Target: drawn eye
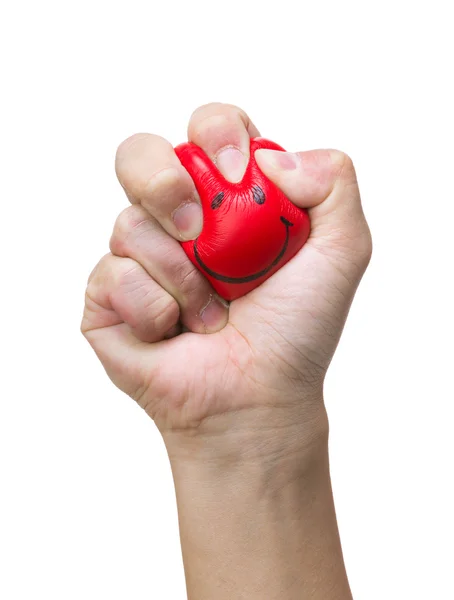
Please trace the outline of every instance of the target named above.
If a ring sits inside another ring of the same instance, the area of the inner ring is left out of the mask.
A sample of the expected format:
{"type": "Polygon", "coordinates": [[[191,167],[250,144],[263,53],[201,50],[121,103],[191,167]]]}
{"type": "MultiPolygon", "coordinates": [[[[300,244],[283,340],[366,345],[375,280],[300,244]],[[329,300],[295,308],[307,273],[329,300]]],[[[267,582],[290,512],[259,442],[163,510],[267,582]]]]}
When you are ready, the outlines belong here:
{"type": "Polygon", "coordinates": [[[221,205],[223,201],[224,197],[224,192],[221,192],[217,194],[212,201],[211,206],[212,209],[218,209],[221,205]]]}
{"type": "Polygon", "coordinates": [[[260,205],[264,204],[266,199],[265,195],[263,191],[258,185],[252,187],[253,198],[256,203],[260,205]]]}

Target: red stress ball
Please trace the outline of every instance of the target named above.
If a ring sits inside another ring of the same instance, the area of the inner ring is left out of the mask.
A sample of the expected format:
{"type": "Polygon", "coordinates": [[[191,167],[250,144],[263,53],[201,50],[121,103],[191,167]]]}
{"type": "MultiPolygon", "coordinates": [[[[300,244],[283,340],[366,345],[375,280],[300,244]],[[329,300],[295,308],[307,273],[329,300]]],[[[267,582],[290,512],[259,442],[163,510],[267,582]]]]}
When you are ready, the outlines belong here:
{"type": "Polygon", "coordinates": [[[193,179],[202,203],[204,223],[200,236],[194,241],[183,242],[182,246],[192,262],[206,277],[220,296],[230,301],[243,296],[261,284],[294,256],[307,240],[310,230],[310,221],[306,210],[296,207],[260,170],[255,160],[254,152],[261,148],[283,151],[282,147],[263,138],[251,139],[249,163],[241,183],[232,183],[226,180],[206,154],[194,143],[184,143],[175,148],[176,154],[193,179]]]}

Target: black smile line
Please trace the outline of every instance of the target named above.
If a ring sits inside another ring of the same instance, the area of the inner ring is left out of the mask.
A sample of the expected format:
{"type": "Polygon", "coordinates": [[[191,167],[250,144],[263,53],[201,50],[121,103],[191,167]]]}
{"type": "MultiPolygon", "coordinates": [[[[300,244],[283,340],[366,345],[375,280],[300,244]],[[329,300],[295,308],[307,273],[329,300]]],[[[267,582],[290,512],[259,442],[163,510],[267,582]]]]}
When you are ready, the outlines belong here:
{"type": "Polygon", "coordinates": [[[206,273],[215,279],[227,283],[233,283],[237,284],[250,282],[260,278],[268,273],[272,268],[276,266],[283,257],[287,249],[289,240],[289,229],[294,224],[281,216],[280,219],[286,228],[286,238],[283,246],[279,254],[270,265],[261,271],[251,275],[243,277],[230,277],[219,274],[207,267],[199,255],[197,248],[197,240],[194,244],[194,254],[197,261],[206,273]]]}

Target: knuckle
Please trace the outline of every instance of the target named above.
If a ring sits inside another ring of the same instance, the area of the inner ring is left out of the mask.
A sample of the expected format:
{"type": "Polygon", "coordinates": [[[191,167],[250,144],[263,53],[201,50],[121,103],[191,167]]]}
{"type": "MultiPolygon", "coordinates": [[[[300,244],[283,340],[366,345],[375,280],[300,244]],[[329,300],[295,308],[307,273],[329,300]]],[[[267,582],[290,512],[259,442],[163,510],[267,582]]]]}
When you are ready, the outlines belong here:
{"type": "Polygon", "coordinates": [[[350,169],[350,170],[354,168],[353,163],[353,161],[351,157],[348,153],[341,151],[340,150],[341,157],[342,155],[342,160],[343,168],[346,170],[350,169]]]}
{"type": "Polygon", "coordinates": [[[220,116],[224,115],[231,118],[237,118],[238,116],[243,119],[248,120],[246,113],[242,109],[235,105],[227,103],[217,102],[211,102],[213,103],[208,103],[199,107],[192,113],[191,118],[197,120],[207,118],[211,116],[220,116]]]}
{"type": "Polygon", "coordinates": [[[146,210],[139,205],[131,205],[119,214],[115,222],[112,234],[110,239],[109,246],[112,253],[119,256],[124,256],[127,252],[130,238],[134,231],[143,223],[149,220],[149,216],[146,210]]]}
{"type": "Polygon", "coordinates": [[[168,205],[174,203],[176,197],[193,195],[194,191],[194,187],[192,181],[185,171],[183,167],[171,166],[167,166],[147,177],[139,178],[134,182],[133,191],[134,197],[138,199],[152,214],[162,214],[167,212],[168,205]]]}
{"type": "Polygon", "coordinates": [[[182,169],[175,166],[167,166],[156,172],[147,179],[143,181],[140,192],[142,197],[147,197],[147,201],[154,201],[162,195],[166,196],[181,185],[182,177],[182,169]]]}
{"type": "Polygon", "coordinates": [[[349,184],[357,184],[357,180],[355,167],[352,159],[347,153],[337,150],[335,152],[335,161],[339,167],[338,176],[338,180],[344,183],[349,184]]]}
{"type": "Polygon", "coordinates": [[[136,133],[123,141],[118,147],[116,153],[116,163],[121,164],[128,156],[133,148],[139,144],[142,144],[147,141],[151,137],[151,134],[143,133],[136,133]]]}
{"type": "Polygon", "coordinates": [[[249,150],[249,136],[248,132],[251,126],[251,121],[244,111],[233,105],[214,103],[201,108],[196,111],[191,119],[188,129],[189,138],[198,145],[202,147],[209,154],[216,155],[220,149],[229,146],[241,147],[245,153],[249,150]]]}
{"type": "Polygon", "coordinates": [[[244,110],[237,106],[232,104],[227,104],[225,105],[227,113],[231,115],[232,119],[240,119],[247,128],[251,125],[251,121],[248,115],[244,110]]]}
{"type": "Polygon", "coordinates": [[[131,259],[122,259],[121,268],[111,275],[112,279],[113,294],[123,298],[128,298],[127,305],[131,307],[140,307],[140,310],[131,310],[128,322],[134,327],[144,327],[143,318],[146,314],[146,319],[154,330],[169,329],[171,325],[177,322],[179,317],[179,306],[175,299],[153,280],[138,263],[131,259]]]}
{"type": "Polygon", "coordinates": [[[227,129],[231,126],[232,120],[226,113],[218,111],[220,112],[201,115],[192,125],[192,136],[196,142],[204,135],[212,135],[214,131],[227,129]]]}
{"type": "Polygon", "coordinates": [[[121,289],[127,293],[133,293],[138,289],[143,288],[147,280],[147,279],[143,277],[144,272],[141,266],[135,260],[128,258],[121,258],[118,265],[111,265],[109,276],[110,276],[113,282],[113,287],[116,288],[121,289]],[[118,268],[112,268],[116,266],[118,268]]]}
{"type": "Polygon", "coordinates": [[[143,204],[151,215],[157,219],[168,219],[173,210],[181,204],[196,196],[196,192],[194,184],[190,176],[182,166],[168,166],[153,174],[148,180],[144,181],[139,193],[141,194],[143,204]]]}
{"type": "Polygon", "coordinates": [[[118,216],[115,222],[112,235],[112,238],[117,239],[121,239],[127,236],[131,228],[132,214],[131,208],[135,210],[136,206],[132,206],[123,210],[118,216]]]}
{"type": "Polygon", "coordinates": [[[100,259],[92,271],[88,279],[87,283],[87,287],[94,284],[97,280],[102,279],[104,275],[109,269],[111,259],[112,255],[111,253],[107,253],[100,259]]]}
{"type": "Polygon", "coordinates": [[[88,277],[86,286],[88,286],[90,283],[94,278],[99,268],[99,261],[91,271],[88,277]]]}
{"type": "Polygon", "coordinates": [[[221,110],[224,104],[220,102],[211,102],[202,105],[196,108],[192,113],[190,119],[198,119],[221,110]]]}
{"type": "Polygon", "coordinates": [[[110,280],[110,274],[112,270],[112,254],[105,254],[99,261],[91,273],[88,279],[85,292],[84,307],[82,322],[80,327],[81,331],[84,336],[91,330],[92,322],[92,316],[97,313],[102,309],[103,299],[105,296],[108,284],[110,280]]]}
{"type": "Polygon", "coordinates": [[[107,290],[115,290],[121,286],[126,277],[135,270],[134,268],[138,266],[133,260],[128,258],[118,257],[110,253],[103,258],[98,277],[95,283],[95,288],[103,288],[107,290]]]}
{"type": "Polygon", "coordinates": [[[347,197],[344,199],[348,210],[351,233],[350,239],[351,247],[355,254],[356,261],[363,271],[367,267],[371,259],[373,249],[372,238],[370,230],[362,209],[355,167],[352,159],[347,153],[336,150],[333,157],[335,163],[338,165],[337,182],[344,189],[354,190],[352,194],[348,193],[347,197]]]}
{"type": "Polygon", "coordinates": [[[115,168],[118,179],[132,203],[140,201],[141,192],[149,177],[150,169],[156,170],[152,166],[156,161],[156,157],[160,156],[162,160],[171,155],[172,148],[169,142],[160,136],[152,134],[135,134],[120,144],[117,150],[115,161],[115,168]]]}
{"type": "Polygon", "coordinates": [[[188,265],[186,260],[184,264],[179,267],[176,277],[176,283],[183,296],[187,298],[191,298],[206,292],[206,286],[203,278],[200,273],[190,262],[188,265]]]}
{"type": "Polygon", "coordinates": [[[204,105],[195,110],[190,119],[190,128],[193,135],[199,135],[208,131],[230,127],[240,124],[242,120],[246,126],[249,122],[249,118],[243,110],[234,105],[221,103],[216,102],[204,105]]]}
{"type": "Polygon", "coordinates": [[[110,239],[109,244],[109,248],[112,254],[119,256],[125,256],[127,252],[126,243],[126,238],[118,234],[118,231],[114,231],[110,239]]]}
{"type": "Polygon", "coordinates": [[[146,290],[144,285],[143,294],[143,308],[144,314],[149,315],[149,319],[154,329],[160,332],[167,331],[170,327],[178,322],[180,311],[179,306],[175,299],[161,288],[154,288],[146,290]]]}
{"type": "Polygon", "coordinates": [[[178,304],[174,298],[168,295],[155,304],[154,311],[154,320],[156,328],[160,331],[168,330],[170,326],[178,322],[180,311],[178,304]]]}

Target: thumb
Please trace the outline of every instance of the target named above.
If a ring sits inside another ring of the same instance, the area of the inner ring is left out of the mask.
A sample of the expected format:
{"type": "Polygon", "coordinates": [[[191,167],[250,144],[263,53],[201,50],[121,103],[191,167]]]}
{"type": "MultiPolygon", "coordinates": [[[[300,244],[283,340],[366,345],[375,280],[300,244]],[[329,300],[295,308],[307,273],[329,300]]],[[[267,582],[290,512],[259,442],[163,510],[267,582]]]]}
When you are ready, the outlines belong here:
{"type": "Polygon", "coordinates": [[[372,246],[370,232],[363,212],[354,166],[349,156],[334,150],[318,150],[293,154],[265,149],[255,151],[256,162],[265,175],[297,206],[307,209],[311,220],[311,233],[302,250],[251,294],[260,294],[260,298],[252,297],[252,309],[245,316],[244,330],[250,331],[250,339],[258,339],[264,348],[263,331],[269,331],[273,345],[277,339],[282,349],[282,337],[290,343],[284,351],[285,362],[297,369],[307,368],[308,373],[326,370],[336,347],[355,292],[370,259],[372,246]],[[264,329],[263,322],[270,326],[264,329]],[[280,334],[276,338],[276,328],[280,334]]]}
{"type": "Polygon", "coordinates": [[[358,264],[363,271],[369,262],[371,251],[371,235],[362,208],[360,195],[354,166],[349,156],[337,150],[318,150],[294,153],[260,149],[255,152],[256,162],[265,175],[279,187],[287,197],[297,206],[308,209],[311,220],[311,234],[308,243],[341,259],[358,264]]]}

